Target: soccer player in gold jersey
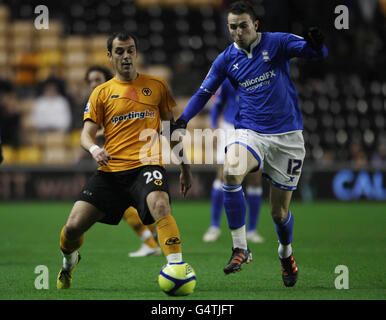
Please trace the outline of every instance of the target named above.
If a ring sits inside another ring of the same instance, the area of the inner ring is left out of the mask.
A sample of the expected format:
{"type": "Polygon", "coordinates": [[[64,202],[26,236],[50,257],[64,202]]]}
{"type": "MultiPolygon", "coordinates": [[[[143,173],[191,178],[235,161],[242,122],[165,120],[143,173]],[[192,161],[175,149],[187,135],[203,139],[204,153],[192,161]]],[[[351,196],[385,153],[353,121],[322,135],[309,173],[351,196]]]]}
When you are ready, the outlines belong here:
{"type": "MultiPolygon", "coordinates": [[[[146,256],[159,255],[161,254],[161,250],[156,240],[152,235],[156,232],[154,224],[146,226],[144,225],[138,215],[137,211],[134,207],[130,207],[124,212],[123,218],[127,223],[136,233],[143,243],[137,251],[128,253],[128,257],[142,257],[146,256]]],[[[114,77],[111,73],[107,68],[100,66],[95,65],[89,68],[86,73],[85,79],[91,91],[95,89],[96,87],[109,80],[114,77]]],[[[103,136],[103,130],[101,129],[100,135],[103,136]]],[[[99,133],[98,130],[97,137],[99,133]]]]}
{"type": "MultiPolygon", "coordinates": [[[[84,112],[84,125],[81,135],[81,144],[84,149],[89,151],[99,166],[95,173],[85,185],[73,207],[60,235],[60,246],[63,256],[63,264],[57,279],[57,289],[70,289],[74,270],[80,259],[78,251],[84,240],[84,233],[97,222],[115,225],[119,223],[126,209],[132,206],[136,208],[142,221],[146,225],[156,222],[159,243],[167,261],[182,261],[182,255],[180,235],[176,222],[171,213],[170,201],[165,170],[162,161],[160,145],[156,148],[140,135],[143,131],[159,133],[162,119],[174,123],[172,108],[176,105],[165,81],[159,77],[136,73],[137,42],[134,36],[126,32],[119,32],[112,35],[107,41],[108,57],[112,63],[115,74],[114,78],[95,88],[91,95],[84,112]],[[105,143],[102,148],[95,144],[95,139],[98,128],[104,126],[105,143]]],[[[182,162],[180,176],[181,190],[184,197],[190,188],[192,179],[189,166],[182,162]]]]}

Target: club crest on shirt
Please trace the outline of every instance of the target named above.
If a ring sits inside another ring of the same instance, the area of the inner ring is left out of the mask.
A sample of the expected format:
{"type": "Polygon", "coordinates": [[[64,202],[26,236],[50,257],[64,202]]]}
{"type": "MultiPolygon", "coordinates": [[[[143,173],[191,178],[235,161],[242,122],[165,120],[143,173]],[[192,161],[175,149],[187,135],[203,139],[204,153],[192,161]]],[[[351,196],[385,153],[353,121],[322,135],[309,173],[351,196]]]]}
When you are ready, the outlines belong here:
{"type": "Polygon", "coordinates": [[[149,88],[143,88],[142,90],[142,94],[145,96],[150,96],[152,94],[152,90],[149,88]]]}
{"type": "Polygon", "coordinates": [[[88,113],[90,109],[91,102],[88,102],[84,110],[84,113],[88,113]]]}
{"type": "Polygon", "coordinates": [[[262,52],[262,56],[265,63],[266,62],[270,61],[270,56],[269,58],[268,52],[267,50],[263,50],[262,52]]]}

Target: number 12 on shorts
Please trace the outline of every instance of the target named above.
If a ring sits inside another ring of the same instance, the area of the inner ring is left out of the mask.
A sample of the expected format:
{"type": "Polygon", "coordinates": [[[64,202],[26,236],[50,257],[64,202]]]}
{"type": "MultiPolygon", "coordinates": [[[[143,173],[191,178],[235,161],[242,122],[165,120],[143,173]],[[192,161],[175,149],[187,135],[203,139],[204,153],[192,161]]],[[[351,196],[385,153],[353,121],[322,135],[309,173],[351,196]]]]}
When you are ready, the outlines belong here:
{"type": "Polygon", "coordinates": [[[302,164],[302,160],[296,159],[288,159],[288,163],[287,174],[292,175],[300,175],[300,171],[302,164]]]}

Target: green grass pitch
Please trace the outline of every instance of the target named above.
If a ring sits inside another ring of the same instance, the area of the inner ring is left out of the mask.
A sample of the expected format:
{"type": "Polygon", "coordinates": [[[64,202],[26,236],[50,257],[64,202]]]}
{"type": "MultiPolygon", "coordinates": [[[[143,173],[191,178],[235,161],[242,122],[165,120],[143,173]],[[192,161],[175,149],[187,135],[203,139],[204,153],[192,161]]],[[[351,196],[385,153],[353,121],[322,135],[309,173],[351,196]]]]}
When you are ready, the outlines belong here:
{"type": "Polygon", "coordinates": [[[195,292],[187,297],[169,297],[159,290],[157,279],[158,273],[166,261],[164,257],[128,258],[128,252],[139,249],[140,241],[132,229],[123,221],[117,226],[97,224],[85,234],[85,241],[80,250],[82,259],[74,274],[72,289],[60,291],[56,290],[56,279],[62,260],[59,248],[59,234],[72,206],[70,202],[58,202],[0,203],[0,299],[31,300],[85,300],[89,299],[116,300],[243,300],[326,300],[386,299],[385,263],[386,259],[386,208],[384,203],[368,202],[343,203],[335,202],[292,203],[291,209],[295,217],[293,249],[299,268],[299,280],[294,288],[285,288],[282,283],[280,266],[277,255],[277,238],[273,223],[268,211],[268,204],[264,203],[260,216],[259,231],[266,240],[264,244],[249,244],[254,260],[248,265],[243,265],[242,272],[225,276],[222,270],[230,256],[232,243],[226,224],[225,212],[222,218],[222,235],[216,243],[206,244],[201,239],[209,224],[209,202],[185,202],[173,202],[173,213],[178,223],[182,239],[184,260],[192,265],[196,272],[198,281],[195,292]],[[334,285],[337,274],[334,269],[339,265],[346,265],[349,271],[349,289],[337,290],[334,285]],[[49,273],[49,289],[36,289],[34,285],[37,274],[34,269],[39,265],[47,266],[49,273]]]}

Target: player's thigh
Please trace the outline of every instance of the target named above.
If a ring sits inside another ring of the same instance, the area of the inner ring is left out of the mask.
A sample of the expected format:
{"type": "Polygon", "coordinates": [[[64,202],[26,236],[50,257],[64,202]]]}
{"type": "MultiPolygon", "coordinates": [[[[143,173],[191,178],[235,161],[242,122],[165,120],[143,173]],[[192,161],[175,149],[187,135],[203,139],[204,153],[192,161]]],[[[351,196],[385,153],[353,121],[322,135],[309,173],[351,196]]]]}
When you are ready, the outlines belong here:
{"type": "Polygon", "coordinates": [[[223,172],[223,178],[225,183],[230,184],[241,184],[246,175],[252,170],[259,167],[259,161],[255,157],[246,147],[242,145],[237,143],[233,143],[227,147],[227,151],[225,157],[223,172]]]}
{"type": "Polygon", "coordinates": [[[90,228],[94,223],[98,221],[104,217],[104,213],[88,202],[79,200],[80,201],[76,201],[71,211],[66,223],[66,233],[82,234],[90,228]]]}
{"type": "Polygon", "coordinates": [[[271,184],[270,187],[270,193],[269,195],[271,215],[276,222],[280,222],[286,219],[288,213],[291,200],[293,191],[280,189],[271,184]]]}
{"type": "Polygon", "coordinates": [[[163,191],[152,191],[147,195],[146,199],[147,205],[151,214],[155,221],[156,221],[162,218],[171,214],[170,201],[168,193],[167,193],[163,191]]]}
{"type": "Polygon", "coordinates": [[[168,183],[165,169],[160,166],[154,166],[150,165],[148,166],[144,166],[138,173],[134,182],[133,183],[132,196],[135,202],[135,206],[141,219],[145,225],[152,224],[161,217],[170,213],[170,201],[168,183]]]}
{"type": "Polygon", "coordinates": [[[294,132],[265,138],[267,143],[269,146],[265,154],[263,174],[273,185],[281,189],[292,191],[297,189],[297,186],[301,175],[305,154],[304,140],[301,132],[294,132]]]}
{"type": "Polygon", "coordinates": [[[222,181],[223,181],[223,165],[221,164],[220,166],[219,164],[217,170],[216,175],[216,179],[222,181]]]}
{"type": "Polygon", "coordinates": [[[248,186],[255,186],[257,187],[262,185],[262,172],[261,170],[257,170],[259,171],[251,172],[246,176],[245,181],[248,186]]]}

